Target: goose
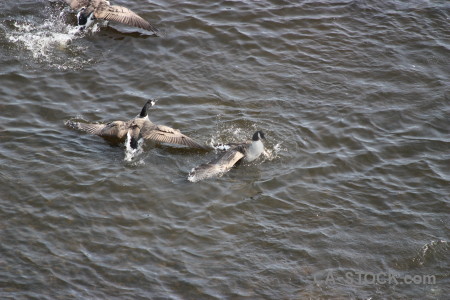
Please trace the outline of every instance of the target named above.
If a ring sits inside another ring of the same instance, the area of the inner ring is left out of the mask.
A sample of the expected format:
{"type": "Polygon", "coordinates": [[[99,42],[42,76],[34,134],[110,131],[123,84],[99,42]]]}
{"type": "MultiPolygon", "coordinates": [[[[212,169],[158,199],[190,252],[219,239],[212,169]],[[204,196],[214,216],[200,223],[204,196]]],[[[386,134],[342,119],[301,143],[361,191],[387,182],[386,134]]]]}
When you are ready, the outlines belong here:
{"type": "Polygon", "coordinates": [[[64,0],[70,7],[72,9],[78,12],[77,17],[78,25],[80,29],[85,29],[92,25],[96,19],[102,19],[117,22],[151,31],[156,34],[158,30],[152,25],[141,17],[129,9],[121,6],[111,5],[109,1],[105,0],[64,0]]]}
{"type": "Polygon", "coordinates": [[[139,115],[133,119],[126,121],[115,121],[105,124],[87,123],[75,122],[71,120],[66,121],[66,126],[81,131],[100,136],[112,142],[123,142],[129,133],[130,137],[130,144],[131,148],[136,149],[140,139],[150,140],[156,143],[160,143],[181,145],[190,148],[202,149],[207,150],[211,149],[209,146],[201,144],[183,134],[178,130],[167,126],[154,124],[148,117],[148,110],[155,105],[156,100],[148,100],[143,107],[139,115]]]}
{"type": "Polygon", "coordinates": [[[224,145],[226,150],[218,157],[208,163],[199,166],[191,170],[187,179],[191,182],[197,182],[201,180],[222,174],[230,170],[238,161],[242,160],[246,162],[251,162],[258,158],[264,151],[264,145],[261,140],[266,138],[262,131],[256,131],[253,135],[252,140],[240,143],[235,143],[224,145]]]}

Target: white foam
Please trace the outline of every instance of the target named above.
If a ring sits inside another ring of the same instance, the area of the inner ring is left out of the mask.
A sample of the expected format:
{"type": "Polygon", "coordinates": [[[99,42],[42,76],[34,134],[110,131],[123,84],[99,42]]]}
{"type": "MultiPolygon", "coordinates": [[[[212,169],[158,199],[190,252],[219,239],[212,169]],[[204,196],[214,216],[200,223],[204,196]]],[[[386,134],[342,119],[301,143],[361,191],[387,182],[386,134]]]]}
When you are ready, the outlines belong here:
{"type": "Polygon", "coordinates": [[[188,175],[187,180],[194,183],[199,181],[199,180],[196,175],[195,172],[195,168],[193,168],[188,175]]]}
{"type": "Polygon", "coordinates": [[[233,132],[233,135],[238,136],[240,136],[242,132],[242,129],[240,128],[235,128],[233,132]]]}
{"type": "Polygon", "coordinates": [[[75,34],[70,32],[70,26],[60,24],[55,20],[48,19],[41,23],[37,24],[14,22],[14,26],[17,30],[8,33],[8,39],[14,43],[20,43],[28,50],[29,50],[34,58],[43,58],[47,59],[51,56],[52,52],[55,48],[61,50],[66,48],[74,38],[76,38],[75,34]]]}
{"type": "Polygon", "coordinates": [[[219,144],[217,145],[213,145],[213,148],[217,150],[225,151],[229,149],[230,149],[231,146],[226,144],[219,144]]]}
{"type": "Polygon", "coordinates": [[[282,148],[281,145],[283,143],[276,143],[272,148],[268,148],[266,147],[263,153],[264,157],[264,160],[266,160],[270,161],[275,159],[279,157],[279,152],[283,151],[287,151],[287,149],[282,148]]]}
{"type": "Polygon", "coordinates": [[[144,139],[142,138],[138,140],[138,144],[136,149],[133,149],[130,144],[131,140],[131,138],[130,133],[127,133],[127,137],[125,143],[125,154],[124,161],[129,162],[135,162],[138,160],[140,156],[143,152],[143,145],[144,139]]]}
{"type": "Polygon", "coordinates": [[[79,55],[74,55],[74,51],[76,52],[83,51],[85,47],[78,45],[74,45],[73,41],[82,37],[87,33],[81,32],[77,27],[66,24],[62,19],[54,16],[47,19],[41,20],[15,20],[12,24],[11,30],[6,31],[6,37],[8,41],[12,43],[21,51],[25,51],[29,53],[33,62],[44,63],[51,67],[55,67],[60,69],[75,68],[81,67],[85,63],[90,61],[83,62],[79,55]]]}

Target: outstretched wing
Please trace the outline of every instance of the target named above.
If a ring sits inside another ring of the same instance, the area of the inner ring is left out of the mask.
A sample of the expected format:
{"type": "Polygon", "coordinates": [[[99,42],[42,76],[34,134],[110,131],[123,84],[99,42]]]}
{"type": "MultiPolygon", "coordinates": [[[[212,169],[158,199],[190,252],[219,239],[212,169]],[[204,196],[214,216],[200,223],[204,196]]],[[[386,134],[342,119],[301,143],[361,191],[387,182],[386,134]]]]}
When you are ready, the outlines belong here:
{"type": "Polygon", "coordinates": [[[99,19],[103,19],[117,22],[131,26],[137,27],[157,33],[157,29],[148,22],[138,15],[129,9],[121,6],[113,5],[112,6],[106,5],[101,5],[94,11],[94,16],[99,19]]]}
{"type": "Polygon", "coordinates": [[[154,141],[160,143],[176,144],[183,145],[189,147],[203,149],[208,149],[208,147],[197,142],[183,134],[178,130],[166,126],[160,125],[154,125],[150,127],[144,127],[141,131],[142,138],[154,141]]]}
{"type": "Polygon", "coordinates": [[[71,128],[89,133],[94,135],[98,135],[107,138],[113,138],[122,139],[126,136],[127,132],[126,123],[122,121],[116,121],[106,124],[84,123],[78,122],[74,122],[70,120],[66,122],[67,126],[71,128]]]}
{"type": "Polygon", "coordinates": [[[90,1],[88,0],[65,0],[65,1],[72,9],[77,10],[83,7],[87,7],[90,3],[90,1]]]}
{"type": "Polygon", "coordinates": [[[204,179],[220,175],[230,170],[238,161],[244,157],[244,155],[240,150],[239,152],[239,147],[228,150],[222,154],[222,155],[208,163],[199,166],[195,168],[189,173],[188,180],[192,182],[197,182],[204,179]]]}

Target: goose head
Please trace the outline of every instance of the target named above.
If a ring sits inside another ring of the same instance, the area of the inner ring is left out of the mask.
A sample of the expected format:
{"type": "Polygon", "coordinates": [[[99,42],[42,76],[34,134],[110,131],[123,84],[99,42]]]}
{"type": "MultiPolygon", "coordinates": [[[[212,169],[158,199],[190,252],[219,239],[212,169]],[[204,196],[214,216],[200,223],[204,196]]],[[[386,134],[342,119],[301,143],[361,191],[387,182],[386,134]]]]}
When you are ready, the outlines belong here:
{"type": "Polygon", "coordinates": [[[263,132],[261,131],[256,131],[253,136],[252,139],[252,141],[258,141],[262,139],[265,139],[265,136],[263,132]]]}
{"type": "Polygon", "coordinates": [[[144,118],[148,116],[148,111],[151,107],[155,105],[157,101],[156,99],[151,99],[147,101],[143,107],[139,115],[140,118],[144,118]]]}

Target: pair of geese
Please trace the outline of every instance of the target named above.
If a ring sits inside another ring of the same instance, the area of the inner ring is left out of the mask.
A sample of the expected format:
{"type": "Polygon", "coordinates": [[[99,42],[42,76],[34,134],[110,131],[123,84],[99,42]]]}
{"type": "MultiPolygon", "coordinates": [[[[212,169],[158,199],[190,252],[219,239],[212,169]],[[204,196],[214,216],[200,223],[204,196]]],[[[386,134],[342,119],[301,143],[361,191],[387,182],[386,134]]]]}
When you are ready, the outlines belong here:
{"type": "MultiPolygon", "coordinates": [[[[183,134],[179,130],[171,128],[167,126],[154,124],[148,117],[148,110],[155,105],[156,100],[147,100],[139,115],[132,119],[127,121],[115,121],[105,124],[87,123],[75,122],[71,120],[66,121],[66,125],[71,128],[100,136],[113,142],[122,142],[129,139],[130,147],[134,149],[138,148],[139,141],[143,139],[152,141],[156,143],[181,145],[190,148],[206,150],[212,150],[212,147],[202,144],[183,134]]],[[[223,150],[219,156],[208,163],[203,164],[191,170],[187,179],[192,182],[196,182],[208,178],[220,175],[230,170],[237,162],[242,160],[248,162],[255,161],[264,151],[264,146],[261,139],[265,139],[263,131],[256,131],[253,136],[251,141],[221,145],[215,149],[223,150]]]]}

